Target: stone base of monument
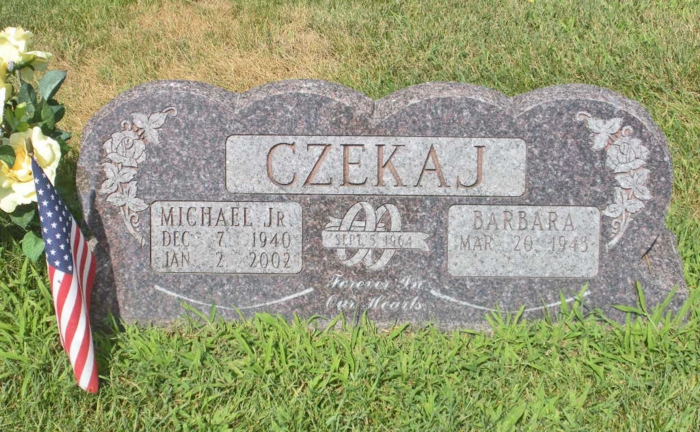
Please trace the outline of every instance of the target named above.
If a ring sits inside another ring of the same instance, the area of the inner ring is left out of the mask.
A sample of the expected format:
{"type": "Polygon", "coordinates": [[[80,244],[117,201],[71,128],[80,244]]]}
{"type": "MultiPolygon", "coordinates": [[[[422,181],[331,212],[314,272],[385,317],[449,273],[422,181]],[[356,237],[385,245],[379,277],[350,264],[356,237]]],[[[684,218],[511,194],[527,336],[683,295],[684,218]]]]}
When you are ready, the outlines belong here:
{"type": "Polygon", "coordinates": [[[584,286],[583,307],[621,318],[612,305],[636,305],[638,283],[643,288],[649,309],[661,303],[672,290],[677,290],[670,307],[675,310],[688,296],[675,240],[663,225],[672,190],[671,161],[665,137],[640,105],[608,90],[586,85],[554,86],[511,98],[489,89],[459,83],[428,83],[405,89],[376,102],[343,86],[321,81],[300,80],[272,83],[239,95],[196,82],[167,81],[144,84],[117,97],[94,116],[84,131],[77,181],[88,228],[94,234],[98,268],[92,308],[98,320],[111,312],[128,322],[168,322],[184,314],[183,302],[207,312],[213,305],[220,316],[233,319],[261,312],[304,317],[366,314],[381,326],[400,322],[433,323],[444,328],[482,326],[489,311],[516,312],[523,308],[527,317],[542,316],[542,311],[575,301],[584,286]]]}

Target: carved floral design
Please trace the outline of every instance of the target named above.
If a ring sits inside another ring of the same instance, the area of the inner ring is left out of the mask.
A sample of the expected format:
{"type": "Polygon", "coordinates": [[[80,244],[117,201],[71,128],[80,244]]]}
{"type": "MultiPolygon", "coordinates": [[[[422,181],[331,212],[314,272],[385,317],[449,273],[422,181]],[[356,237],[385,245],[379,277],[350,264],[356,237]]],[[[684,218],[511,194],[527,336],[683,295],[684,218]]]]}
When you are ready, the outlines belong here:
{"type": "Polygon", "coordinates": [[[614,202],[608,205],[602,212],[605,216],[612,218],[613,237],[607,244],[608,250],[612,249],[622,237],[632,219],[632,215],[639,213],[644,207],[644,202],[653,198],[647,186],[650,172],[645,166],[650,152],[639,139],[632,137],[634,130],[631,126],[622,126],[623,121],[620,117],[607,120],[598,119],[586,112],[578,112],[577,117],[578,121],[583,121],[591,132],[592,149],[596,151],[606,149],[606,161],[605,166],[613,172],[619,187],[615,187],[614,202]]]}
{"type": "Polygon", "coordinates": [[[147,145],[157,145],[159,138],[158,131],[163,125],[169,116],[177,116],[177,110],[173,107],[168,107],[161,111],[147,115],[139,113],[131,113],[132,121],[125,120],[121,123],[122,131],[116,132],[103,145],[105,156],[101,161],[106,177],[98,192],[107,196],[106,201],[119,208],[129,233],[139,241],[142,248],[145,244],[145,238],[140,229],[139,213],[145,210],[150,206],[137,196],[138,188],[135,178],[138,172],[138,166],[146,159],[145,150],[147,145]]]}

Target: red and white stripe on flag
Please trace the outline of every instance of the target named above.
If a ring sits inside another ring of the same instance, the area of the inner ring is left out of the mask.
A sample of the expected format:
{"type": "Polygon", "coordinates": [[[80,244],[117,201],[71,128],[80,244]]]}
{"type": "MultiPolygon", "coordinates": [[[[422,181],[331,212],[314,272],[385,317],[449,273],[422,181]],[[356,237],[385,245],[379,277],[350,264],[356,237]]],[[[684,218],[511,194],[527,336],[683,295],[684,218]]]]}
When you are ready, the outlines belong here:
{"type": "Polygon", "coordinates": [[[96,268],[96,261],[78,225],[39,165],[32,159],[32,165],[43,239],[44,239],[47,263],[57,321],[62,344],[69,357],[78,384],[82,389],[96,394],[99,385],[97,365],[89,317],[90,299],[96,268]]]}
{"type": "Polygon", "coordinates": [[[49,263],[48,267],[58,325],[62,344],[70,359],[78,385],[83,389],[92,393],[96,393],[98,388],[98,373],[89,318],[90,299],[96,263],[81,232],[73,221],[71,232],[71,244],[75,247],[72,251],[76,272],[72,274],[63,272],[54,267],[49,263]]]}

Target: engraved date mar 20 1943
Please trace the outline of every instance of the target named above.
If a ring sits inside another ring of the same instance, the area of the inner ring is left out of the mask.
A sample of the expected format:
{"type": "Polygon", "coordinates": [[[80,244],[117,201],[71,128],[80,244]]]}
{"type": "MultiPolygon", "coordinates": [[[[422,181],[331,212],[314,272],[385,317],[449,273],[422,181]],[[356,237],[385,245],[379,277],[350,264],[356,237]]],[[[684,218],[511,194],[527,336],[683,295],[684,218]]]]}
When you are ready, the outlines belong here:
{"type": "Polygon", "coordinates": [[[595,207],[539,206],[462,205],[450,207],[448,227],[448,271],[452,276],[545,277],[593,277],[598,273],[599,264],[600,211],[595,207]]]}

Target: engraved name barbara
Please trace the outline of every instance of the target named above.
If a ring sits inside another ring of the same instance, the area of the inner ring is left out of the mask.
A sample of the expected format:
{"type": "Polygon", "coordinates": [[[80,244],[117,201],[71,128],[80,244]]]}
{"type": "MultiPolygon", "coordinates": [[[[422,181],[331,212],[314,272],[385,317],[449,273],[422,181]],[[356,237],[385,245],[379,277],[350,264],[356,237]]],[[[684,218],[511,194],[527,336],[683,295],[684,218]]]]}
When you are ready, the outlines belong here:
{"type": "Polygon", "coordinates": [[[599,264],[600,211],[596,207],[469,205],[457,205],[450,208],[449,213],[448,272],[454,276],[549,277],[592,277],[597,275],[599,264]]]}

